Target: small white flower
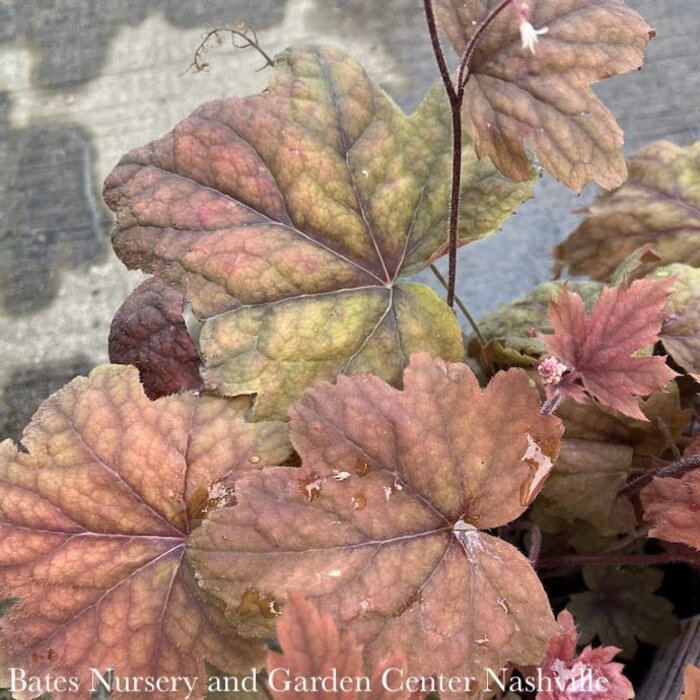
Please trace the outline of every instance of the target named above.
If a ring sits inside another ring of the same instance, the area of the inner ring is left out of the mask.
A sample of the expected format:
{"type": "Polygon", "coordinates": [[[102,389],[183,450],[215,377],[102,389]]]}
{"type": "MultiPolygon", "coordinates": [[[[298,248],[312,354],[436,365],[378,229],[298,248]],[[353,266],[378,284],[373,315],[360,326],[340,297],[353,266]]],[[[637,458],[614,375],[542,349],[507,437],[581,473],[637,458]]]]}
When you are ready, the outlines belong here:
{"type": "Polygon", "coordinates": [[[538,36],[545,34],[549,31],[549,27],[543,27],[539,29],[535,29],[529,21],[525,19],[521,19],[520,26],[520,31],[523,49],[529,49],[534,55],[535,51],[535,46],[539,41],[538,36]]]}

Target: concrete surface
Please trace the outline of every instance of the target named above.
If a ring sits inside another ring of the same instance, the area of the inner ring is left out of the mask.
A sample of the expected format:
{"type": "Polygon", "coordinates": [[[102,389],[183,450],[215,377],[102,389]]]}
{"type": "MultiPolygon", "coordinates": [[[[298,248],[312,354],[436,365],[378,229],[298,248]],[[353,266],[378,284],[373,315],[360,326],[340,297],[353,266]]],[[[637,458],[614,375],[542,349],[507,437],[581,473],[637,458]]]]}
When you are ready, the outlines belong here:
{"type": "MultiPolygon", "coordinates": [[[[100,199],[101,182],[122,153],[165,132],[203,101],[231,94],[246,94],[260,90],[267,80],[255,55],[222,46],[210,54],[211,70],[198,74],[185,72],[205,29],[245,18],[259,30],[260,43],[272,54],[297,41],[337,43],[361,60],[375,78],[405,109],[411,110],[436,76],[418,0],[0,0],[0,403],[0,437],[16,437],[40,401],[75,375],[106,359],[106,340],[111,316],[142,275],[126,271],[111,253],[108,238],[111,219],[100,199]]],[[[626,130],[628,153],[657,138],[669,138],[684,145],[700,138],[700,22],[696,0],[628,0],[658,31],[643,72],[607,81],[597,89],[626,130]]],[[[536,199],[525,205],[497,236],[461,250],[459,293],[476,315],[524,292],[549,277],[549,249],[572,229],[578,219],[570,212],[590,198],[592,191],[578,199],[551,180],[541,181],[536,199]]]]}

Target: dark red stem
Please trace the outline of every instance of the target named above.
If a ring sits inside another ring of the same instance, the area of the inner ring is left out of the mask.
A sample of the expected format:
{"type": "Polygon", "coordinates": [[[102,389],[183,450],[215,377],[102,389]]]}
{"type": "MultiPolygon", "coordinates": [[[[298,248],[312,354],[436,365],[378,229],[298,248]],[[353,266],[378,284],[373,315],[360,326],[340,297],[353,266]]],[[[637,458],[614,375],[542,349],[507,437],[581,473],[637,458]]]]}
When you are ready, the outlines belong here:
{"type": "Polygon", "coordinates": [[[677,477],[695,469],[700,467],[700,455],[696,455],[683,458],[669,465],[655,469],[649,471],[635,479],[625,486],[618,495],[630,497],[634,495],[640,491],[651,482],[654,477],[677,477]]]}
{"type": "Polygon", "coordinates": [[[535,565],[537,569],[572,568],[587,565],[619,566],[624,565],[636,565],[645,566],[675,563],[700,563],[700,553],[689,552],[681,554],[673,553],[645,554],[622,554],[614,552],[612,553],[590,554],[574,554],[546,557],[542,557],[535,565]]]}
{"type": "Polygon", "coordinates": [[[470,38],[461,57],[456,84],[452,80],[441,45],[432,0],[424,0],[425,15],[432,46],[442,81],[443,81],[450,105],[452,126],[453,148],[449,229],[447,302],[450,307],[454,307],[457,272],[457,250],[461,179],[462,147],[462,133],[461,110],[466,86],[471,76],[471,64],[479,41],[498,15],[509,5],[512,0],[504,0],[487,15],[470,38]]]}

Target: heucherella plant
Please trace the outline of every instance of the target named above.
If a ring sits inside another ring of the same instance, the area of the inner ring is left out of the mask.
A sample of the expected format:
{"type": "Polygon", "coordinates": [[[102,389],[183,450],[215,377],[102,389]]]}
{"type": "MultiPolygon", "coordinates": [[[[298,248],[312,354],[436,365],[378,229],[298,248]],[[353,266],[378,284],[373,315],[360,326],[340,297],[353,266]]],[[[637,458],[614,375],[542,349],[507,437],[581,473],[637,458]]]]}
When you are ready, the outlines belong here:
{"type": "Polygon", "coordinates": [[[45,402],[24,432],[21,446],[0,442],[0,681],[17,697],[85,698],[97,690],[119,697],[418,698],[518,697],[530,691],[540,700],[628,700],[635,692],[614,655],[634,661],[638,640],[655,645],[677,631],[671,603],[658,595],[667,562],[698,564],[699,447],[700,285],[697,269],[700,199],[698,146],[652,145],[625,163],[620,128],[590,87],[602,78],[639,68],[653,29],[620,0],[424,0],[426,25],[441,77],[411,115],[404,114],[354,58],[336,48],[305,44],[269,57],[248,25],[212,31],[259,50],[270,73],[265,92],[206,103],[160,139],[126,154],[105,181],[105,200],[116,214],[113,248],[127,266],[150,274],[117,311],[108,340],[112,364],[75,380],[45,402]],[[558,266],[595,279],[547,283],[475,323],[456,293],[458,247],[492,234],[530,196],[542,168],[577,193],[591,180],[605,188],[575,233],[554,251],[558,266]],[[448,255],[446,300],[410,277],[448,255]],[[457,303],[474,329],[466,338],[452,307],[457,303]],[[203,324],[193,336],[182,315],[187,307],[203,324]],[[445,37],[456,53],[455,66],[442,47],[445,37]],[[597,637],[602,646],[576,649],[597,637]]]}

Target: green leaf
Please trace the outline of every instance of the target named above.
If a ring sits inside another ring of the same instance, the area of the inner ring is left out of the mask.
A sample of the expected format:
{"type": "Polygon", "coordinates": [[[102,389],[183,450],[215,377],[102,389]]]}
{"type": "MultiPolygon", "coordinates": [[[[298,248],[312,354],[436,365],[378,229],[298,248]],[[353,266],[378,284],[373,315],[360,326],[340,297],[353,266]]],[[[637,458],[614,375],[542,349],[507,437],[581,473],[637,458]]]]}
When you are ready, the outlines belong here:
{"type": "Polygon", "coordinates": [[[565,424],[565,435],[560,456],[536,505],[540,514],[559,518],[569,523],[578,518],[594,525],[599,533],[606,535],[630,531],[636,522],[629,502],[626,498],[618,498],[617,493],[625,484],[632,468],[647,468],[651,457],[661,458],[678,443],[692,416],[692,411],[681,409],[678,386],[671,382],[663,391],[655,393],[638,405],[648,420],[639,420],[610,412],[591,400],[582,405],[569,400],[563,402],[556,413],[565,424]]]}
{"type": "Polygon", "coordinates": [[[662,457],[670,449],[677,445],[692,416],[692,411],[681,408],[679,391],[676,382],[670,382],[663,391],[656,392],[646,399],[639,401],[640,408],[647,420],[640,420],[610,412],[592,401],[588,401],[584,404],[569,402],[563,402],[556,414],[564,421],[567,439],[573,439],[629,446],[633,452],[631,466],[639,468],[647,466],[650,457],[662,457]]]}
{"type": "Polygon", "coordinates": [[[592,523],[602,535],[633,531],[636,522],[634,511],[628,499],[617,497],[618,492],[626,483],[632,460],[632,450],[629,446],[572,439],[564,439],[562,450],[549,479],[540,497],[541,505],[549,514],[557,516],[570,523],[577,519],[592,523]]]}
{"type": "Polygon", "coordinates": [[[583,567],[583,577],[589,591],[572,595],[568,608],[578,623],[580,644],[588,644],[596,635],[602,644],[620,647],[625,657],[632,658],[637,650],[637,640],[657,645],[677,634],[679,630],[678,620],[674,617],[672,603],[652,593],[661,585],[663,574],[660,570],[652,568],[640,569],[614,569],[602,567],[583,567]]]}
{"type": "MultiPolygon", "coordinates": [[[[446,250],[452,150],[449,111],[441,84],[431,90],[413,115],[407,117],[368,77],[358,63],[337,49],[308,47],[285,51],[276,58],[268,90],[260,95],[215,101],[203,106],[164,137],[125,156],[106,181],[105,199],[118,216],[113,247],[128,267],[146,269],[181,290],[199,316],[212,318],[201,333],[205,383],[210,389],[229,394],[256,394],[254,418],[283,417],[287,408],[312,381],[369,370],[396,384],[411,352],[422,350],[449,360],[463,359],[460,329],[452,312],[429,289],[403,283],[403,278],[424,268],[446,250]]],[[[531,182],[516,184],[501,176],[489,161],[479,161],[470,143],[464,143],[461,244],[489,235],[531,194],[531,182]]]]}

